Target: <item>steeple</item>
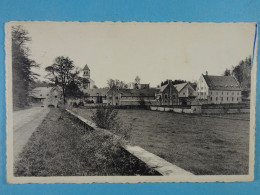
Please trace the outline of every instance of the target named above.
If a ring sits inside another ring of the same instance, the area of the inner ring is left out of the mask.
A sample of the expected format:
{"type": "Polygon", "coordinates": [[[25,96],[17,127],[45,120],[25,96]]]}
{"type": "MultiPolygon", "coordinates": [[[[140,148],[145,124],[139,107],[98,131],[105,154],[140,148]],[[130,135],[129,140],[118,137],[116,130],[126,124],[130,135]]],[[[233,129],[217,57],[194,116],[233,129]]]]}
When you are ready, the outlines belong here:
{"type": "Polygon", "coordinates": [[[87,64],[86,64],[84,68],[83,69],[83,77],[87,79],[90,79],[90,70],[87,64]]]}

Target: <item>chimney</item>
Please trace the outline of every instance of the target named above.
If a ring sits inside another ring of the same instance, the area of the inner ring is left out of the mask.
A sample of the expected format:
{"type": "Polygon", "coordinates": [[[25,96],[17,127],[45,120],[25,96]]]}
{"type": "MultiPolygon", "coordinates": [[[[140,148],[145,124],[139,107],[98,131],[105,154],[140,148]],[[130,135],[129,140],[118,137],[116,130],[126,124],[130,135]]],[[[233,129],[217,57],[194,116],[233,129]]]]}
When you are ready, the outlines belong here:
{"type": "Polygon", "coordinates": [[[168,80],[168,84],[172,83],[172,80],[168,80]]]}
{"type": "Polygon", "coordinates": [[[206,71],[206,75],[208,75],[208,71],[206,71]]]}

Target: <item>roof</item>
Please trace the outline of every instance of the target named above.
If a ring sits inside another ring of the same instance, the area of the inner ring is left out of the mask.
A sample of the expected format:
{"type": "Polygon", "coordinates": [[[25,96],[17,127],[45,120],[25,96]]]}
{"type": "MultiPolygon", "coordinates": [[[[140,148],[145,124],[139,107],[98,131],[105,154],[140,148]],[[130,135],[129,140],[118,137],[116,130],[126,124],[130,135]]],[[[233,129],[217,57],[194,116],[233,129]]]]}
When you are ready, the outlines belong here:
{"type": "Polygon", "coordinates": [[[85,70],[90,70],[87,64],[86,64],[84,68],[82,69],[85,70]]]}
{"type": "Polygon", "coordinates": [[[178,84],[174,85],[174,86],[179,93],[188,83],[180,83],[182,84],[178,84]]]}
{"type": "Polygon", "coordinates": [[[121,93],[121,96],[130,97],[144,96],[145,97],[154,97],[156,93],[159,90],[155,88],[150,88],[148,89],[114,89],[119,93],[121,93]]]}
{"type": "Polygon", "coordinates": [[[42,98],[40,99],[44,98],[47,98],[48,94],[49,95],[52,88],[53,87],[36,87],[38,88],[34,88],[29,94],[29,96],[36,98],[42,98]]]}
{"type": "Polygon", "coordinates": [[[107,95],[107,93],[109,89],[107,88],[95,88],[91,89],[83,89],[83,92],[89,94],[91,96],[103,96],[107,95]]]}
{"type": "Polygon", "coordinates": [[[233,76],[217,76],[203,75],[204,78],[209,88],[209,89],[214,90],[241,90],[241,88],[237,81],[236,80],[233,76]]]}

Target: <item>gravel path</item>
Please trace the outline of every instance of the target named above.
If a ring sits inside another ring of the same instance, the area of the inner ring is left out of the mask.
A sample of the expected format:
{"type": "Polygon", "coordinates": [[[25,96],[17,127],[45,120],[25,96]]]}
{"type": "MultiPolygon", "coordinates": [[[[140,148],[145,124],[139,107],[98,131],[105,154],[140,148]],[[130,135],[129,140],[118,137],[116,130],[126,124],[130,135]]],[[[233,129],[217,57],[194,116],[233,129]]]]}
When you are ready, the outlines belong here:
{"type": "Polygon", "coordinates": [[[19,111],[13,112],[13,148],[14,160],[17,160],[19,153],[20,153],[32,134],[37,128],[41,123],[49,111],[50,110],[49,108],[35,107],[33,108],[27,109],[19,111]]]}

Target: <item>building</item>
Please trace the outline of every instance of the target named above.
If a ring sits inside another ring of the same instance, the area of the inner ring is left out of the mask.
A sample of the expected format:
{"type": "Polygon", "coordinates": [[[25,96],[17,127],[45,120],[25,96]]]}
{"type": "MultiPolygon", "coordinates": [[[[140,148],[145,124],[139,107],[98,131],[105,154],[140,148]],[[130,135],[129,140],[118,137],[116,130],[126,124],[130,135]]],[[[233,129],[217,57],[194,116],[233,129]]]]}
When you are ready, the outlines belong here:
{"type": "Polygon", "coordinates": [[[58,104],[61,99],[62,94],[59,88],[57,87],[38,87],[29,92],[30,103],[31,101],[31,103],[40,105],[45,107],[54,106],[52,107],[57,107],[58,104]]]}
{"type": "Polygon", "coordinates": [[[127,83],[126,85],[128,89],[149,89],[150,88],[150,84],[140,84],[133,82],[129,82],[131,83],[127,83]]]}
{"type": "Polygon", "coordinates": [[[197,95],[196,91],[190,83],[180,83],[182,84],[178,84],[174,85],[174,86],[178,92],[178,99],[180,100],[177,102],[181,105],[190,105],[193,100],[194,100],[197,95]]]}
{"type": "Polygon", "coordinates": [[[209,104],[214,104],[241,103],[241,88],[237,80],[232,76],[212,76],[207,74],[207,72],[206,71],[206,75],[201,75],[198,82],[196,92],[197,90],[197,98],[203,102],[209,104]]]}
{"type": "Polygon", "coordinates": [[[95,88],[91,89],[83,89],[83,92],[85,95],[84,101],[87,103],[107,103],[107,93],[109,89],[107,88],[95,88]]]}
{"type": "Polygon", "coordinates": [[[159,105],[178,105],[178,92],[177,90],[172,83],[171,79],[170,81],[169,79],[168,84],[164,85],[159,88],[158,89],[156,95],[156,100],[158,101],[159,105]]]}
{"type": "Polygon", "coordinates": [[[94,88],[95,84],[95,83],[90,77],[90,70],[87,64],[86,64],[84,68],[83,69],[83,89],[90,89],[94,88]]]}
{"type": "Polygon", "coordinates": [[[108,96],[107,103],[109,105],[138,105],[142,106],[149,105],[156,105],[157,103],[155,96],[156,98],[156,92],[159,90],[154,88],[144,89],[117,89],[116,87],[112,87],[107,93],[107,98],[108,96]]]}

